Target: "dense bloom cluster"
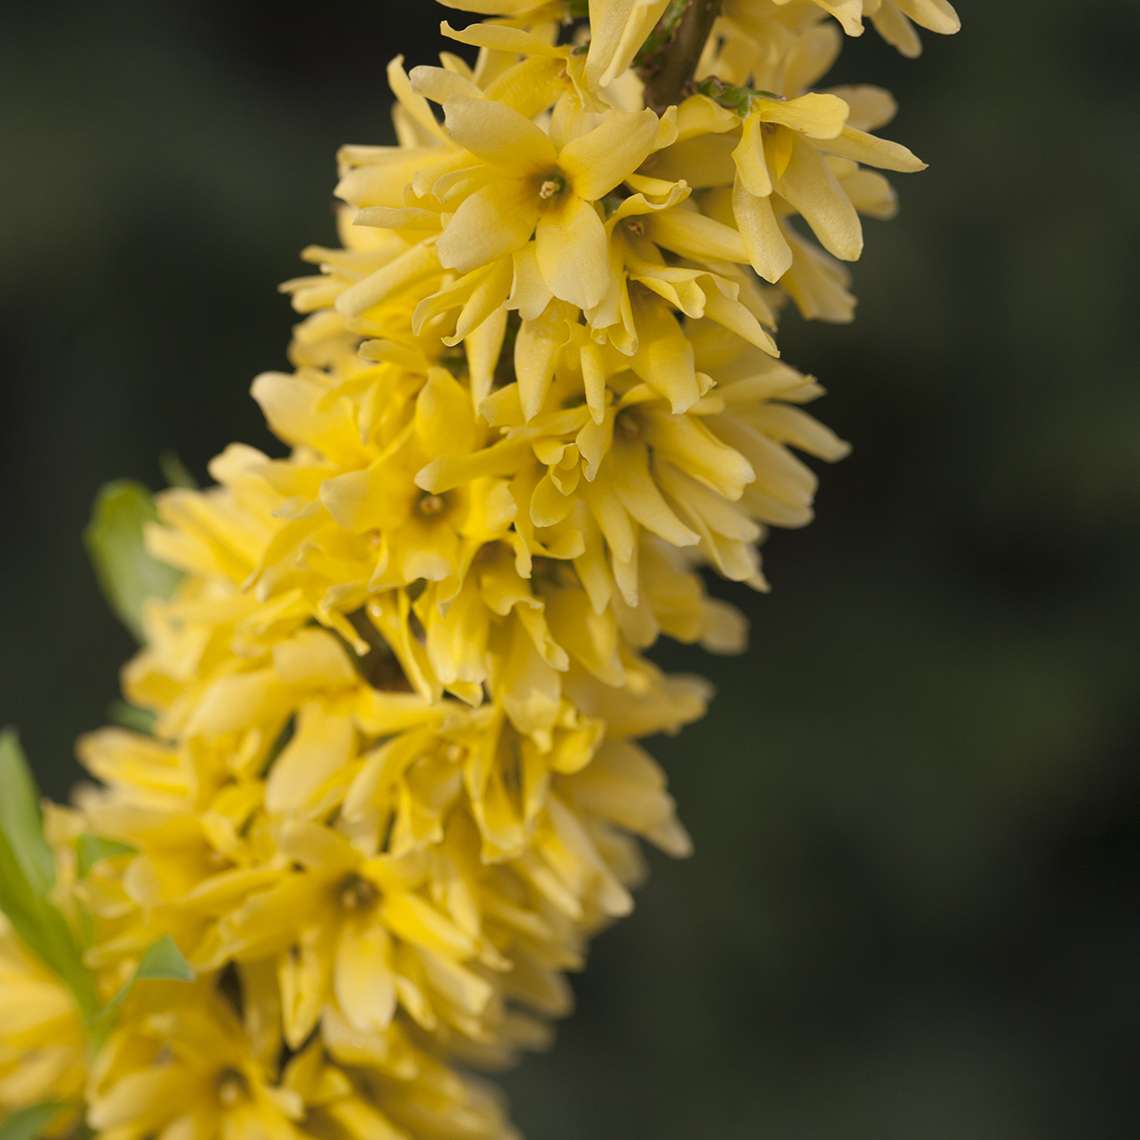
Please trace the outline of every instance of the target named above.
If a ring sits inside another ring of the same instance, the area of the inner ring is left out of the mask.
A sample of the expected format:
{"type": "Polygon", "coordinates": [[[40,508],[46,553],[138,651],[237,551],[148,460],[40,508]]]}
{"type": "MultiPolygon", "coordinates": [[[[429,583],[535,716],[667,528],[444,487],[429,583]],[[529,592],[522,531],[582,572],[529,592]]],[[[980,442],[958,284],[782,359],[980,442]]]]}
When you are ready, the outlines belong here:
{"type": "Polygon", "coordinates": [[[5,929],[0,930],[0,1109],[52,1099],[77,1106],[54,1125],[63,1134],[79,1116],[103,1140],[253,1138],[497,1138],[514,1136],[497,1097],[461,1071],[500,1064],[547,1041],[549,1023],[571,1004],[564,973],[582,967],[590,935],[628,911],[643,868],[640,839],[682,856],[690,843],[643,738],[677,730],[702,714],[710,693],[699,678],[666,676],[644,656],[661,635],[731,653],[745,640],[741,615],[707,594],[703,569],[766,590],[757,548],[768,529],[810,522],[817,477],[805,459],[838,461],[848,447],[805,410],[823,390],[778,357],[776,317],[789,302],[806,317],[845,322],[854,310],[846,267],[863,249],[862,217],[890,217],[896,198],[883,172],[917,172],[923,165],[906,147],[878,136],[895,106],[881,88],[819,88],[843,41],[869,24],[908,55],[919,51],[915,27],[953,33],[958,19],[943,0],[446,0],[457,12],[442,34],[472,50],[410,69],[391,62],[396,145],[344,147],[339,156],[340,245],[304,251],[315,272],[285,285],[302,317],[289,352],[293,371],[259,376],[252,392],[288,453],[280,459],[234,443],[212,463],[213,488],[164,492],[149,550],[184,575],[173,596],[146,603],[144,648],[123,675],[126,698],[155,717],[151,732],[111,726],[83,739],[79,756],[96,782],[46,819],[57,862],[54,892],[82,935],[101,1001],[120,991],[156,940],[171,939],[194,970],[194,981],[157,980],[125,992],[95,1054],[69,991],[5,929]],[[662,76],[688,51],[688,74],[662,101],[662,76]],[[79,838],[98,837],[100,858],[76,865],[79,838]],[[699,7],[719,14],[693,45],[699,7]]]}

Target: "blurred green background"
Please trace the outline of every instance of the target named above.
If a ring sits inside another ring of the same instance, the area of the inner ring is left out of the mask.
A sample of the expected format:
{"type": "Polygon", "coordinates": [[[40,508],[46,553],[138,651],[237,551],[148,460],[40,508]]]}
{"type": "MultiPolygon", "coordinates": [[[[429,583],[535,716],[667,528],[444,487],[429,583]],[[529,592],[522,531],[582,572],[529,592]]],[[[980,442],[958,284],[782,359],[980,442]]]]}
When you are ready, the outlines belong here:
{"type": "MultiPolygon", "coordinates": [[[[861,316],[853,328],[785,324],[785,356],[820,375],[831,394],[818,410],[857,447],[853,459],[824,474],[818,521],[808,532],[776,534],[766,553],[773,597],[736,596],[754,619],[752,649],[740,660],[666,649],[665,664],[712,674],[721,694],[708,720],[659,748],[698,846],[696,858],[677,866],[658,859],[636,916],[601,938],[557,1047],[508,1078],[517,1116],[531,1140],[644,1137],[911,1140],[1109,1138],[1135,1133],[1135,1048],[1140,1019],[1137,635],[1140,618],[1140,387],[1136,377],[1140,156],[1140,10],[1134,0],[1057,5],[966,2],[966,33],[907,63],[870,37],[849,46],[838,78],[884,83],[904,105],[893,132],[933,164],[929,175],[902,180],[903,216],[872,231],[857,277],[861,316]]],[[[2,720],[17,722],[47,790],[63,796],[76,777],[72,738],[101,722],[131,644],[99,599],[79,539],[95,489],[121,474],[158,484],[157,454],[174,449],[196,473],[231,438],[272,446],[246,388],[256,371],[281,366],[292,315],[274,285],[297,272],[300,246],[332,237],[333,148],[388,137],[385,60],[431,61],[440,11],[424,0],[363,5],[331,0],[297,14],[258,3],[15,4],[0,41],[3,399],[2,720]]]]}

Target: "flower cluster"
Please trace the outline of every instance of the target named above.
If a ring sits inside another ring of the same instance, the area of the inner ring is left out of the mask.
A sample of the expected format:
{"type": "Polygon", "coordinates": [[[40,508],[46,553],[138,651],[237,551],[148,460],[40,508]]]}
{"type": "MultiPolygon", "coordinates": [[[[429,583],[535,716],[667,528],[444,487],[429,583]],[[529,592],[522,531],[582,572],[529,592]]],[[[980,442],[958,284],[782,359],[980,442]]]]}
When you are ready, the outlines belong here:
{"type": "Polygon", "coordinates": [[[914,26],[952,33],[958,18],[943,0],[445,0],[466,14],[442,33],[470,50],[412,70],[391,62],[396,145],[348,146],[339,153],[340,245],[304,251],[315,272],[285,285],[302,317],[289,351],[293,371],[259,376],[252,392],[288,454],[279,459],[234,443],[210,467],[215,487],[166,491],[148,538],[152,556],[183,573],[174,595],[146,602],[144,647],[123,674],[126,698],[154,718],[150,731],[110,726],[81,740],[79,757],[97,782],[47,818],[63,912],[79,928],[99,999],[115,1007],[92,1060],[80,1015],[61,981],[0,930],[0,1107],[63,1099],[105,1140],[259,1138],[496,1138],[514,1136],[497,1097],[460,1070],[501,1064],[547,1041],[550,1021],[570,1007],[565,972],[582,967],[590,935],[631,908],[645,840],[678,857],[691,846],[644,739],[700,717],[710,694],[700,678],[666,676],[644,655],[661,635],[731,653],[745,640],[742,616],[708,595],[704,570],[766,590],[757,547],[769,529],[809,523],[817,477],[805,459],[839,461],[849,448],[805,410],[823,389],[778,357],[776,318],[789,303],[807,318],[851,319],[848,269],[863,251],[862,217],[890,217],[896,198],[883,173],[923,168],[906,147],[878,136],[895,106],[879,87],[819,88],[846,35],[860,35],[865,20],[908,55],[919,50],[914,26]],[[195,977],[128,986],[153,945],[176,944],[195,977]]]}

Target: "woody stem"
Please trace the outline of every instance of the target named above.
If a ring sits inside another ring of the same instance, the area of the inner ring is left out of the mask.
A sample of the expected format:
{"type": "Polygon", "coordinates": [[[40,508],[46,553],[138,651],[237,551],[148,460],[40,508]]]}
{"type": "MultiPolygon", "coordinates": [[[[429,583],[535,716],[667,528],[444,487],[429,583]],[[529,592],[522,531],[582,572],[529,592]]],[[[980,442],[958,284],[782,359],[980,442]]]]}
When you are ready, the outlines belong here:
{"type": "Polygon", "coordinates": [[[721,8],[722,0],[672,0],[661,19],[639,54],[636,62],[645,84],[645,103],[659,113],[679,102],[692,78],[721,8]]]}

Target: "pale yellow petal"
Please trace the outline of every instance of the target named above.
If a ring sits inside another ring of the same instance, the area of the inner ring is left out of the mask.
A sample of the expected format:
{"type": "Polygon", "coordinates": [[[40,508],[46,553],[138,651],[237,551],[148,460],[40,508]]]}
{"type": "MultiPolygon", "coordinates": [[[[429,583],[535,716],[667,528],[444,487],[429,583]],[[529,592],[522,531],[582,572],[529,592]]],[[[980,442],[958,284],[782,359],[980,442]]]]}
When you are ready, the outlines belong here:
{"type": "Polygon", "coordinates": [[[765,122],[780,124],[796,132],[818,139],[832,139],[839,135],[846,124],[849,114],[849,107],[842,99],[834,95],[813,93],[789,100],[763,100],[754,113],[765,122]]]}
{"type": "Polygon", "coordinates": [[[519,176],[541,173],[556,166],[557,154],[553,142],[536,124],[505,104],[485,99],[459,99],[445,104],[445,125],[450,136],[467,150],[504,171],[519,176]]]}
{"type": "Polygon", "coordinates": [[[438,260],[446,267],[466,273],[497,258],[509,255],[522,247],[529,241],[539,214],[539,200],[525,181],[504,179],[486,185],[466,198],[449,220],[437,244],[438,260]]]}
{"type": "Polygon", "coordinates": [[[670,0],[589,0],[589,18],[591,37],[586,66],[586,76],[594,86],[606,87],[630,66],[635,55],[666,8],[670,0]]]}
{"type": "Polygon", "coordinates": [[[822,147],[829,153],[858,162],[864,165],[905,173],[915,173],[926,169],[927,165],[903,145],[853,128],[846,128],[839,137],[825,142],[822,147]]]}
{"type": "Polygon", "coordinates": [[[810,143],[797,139],[791,160],[778,185],[779,192],[804,218],[826,250],[842,260],[853,261],[860,257],[863,247],[862,227],[857,213],[826,161],[810,143]]]}
{"type": "Polygon", "coordinates": [[[606,292],[609,280],[608,240],[605,228],[594,206],[568,191],[563,202],[544,210],[537,224],[536,247],[538,263],[545,281],[555,296],[582,309],[589,309],[600,303],[606,292]]]}
{"type": "Polygon", "coordinates": [[[647,449],[644,444],[636,441],[616,441],[612,454],[615,488],[622,505],[646,529],[678,547],[696,545],[700,537],[683,524],[666,502],[649,473],[647,449]]]}
{"type": "Polygon", "coordinates": [[[608,111],[601,123],[592,130],[566,144],[559,155],[559,167],[567,177],[575,194],[588,201],[598,201],[639,168],[653,148],[659,124],[657,116],[650,110],[628,112],[608,111]]]}
{"type": "Polygon", "coordinates": [[[744,122],[740,141],[732,153],[738,176],[750,193],[759,197],[768,197],[773,189],[771,177],[766,161],[763,144],[763,122],[759,114],[752,114],[744,122]]]}
{"type": "Polygon", "coordinates": [[[395,1012],[396,993],[390,965],[391,941],[383,926],[367,914],[342,923],[337,943],[334,980],[334,990],[342,1010],[351,1023],[362,1030],[382,1031],[388,1026],[395,1012]]]}
{"type": "Polygon", "coordinates": [[[732,204],[735,219],[753,268],[765,280],[775,285],[792,265],[792,252],[778,223],[769,197],[759,197],[751,193],[739,178],[734,186],[732,204]]]}

